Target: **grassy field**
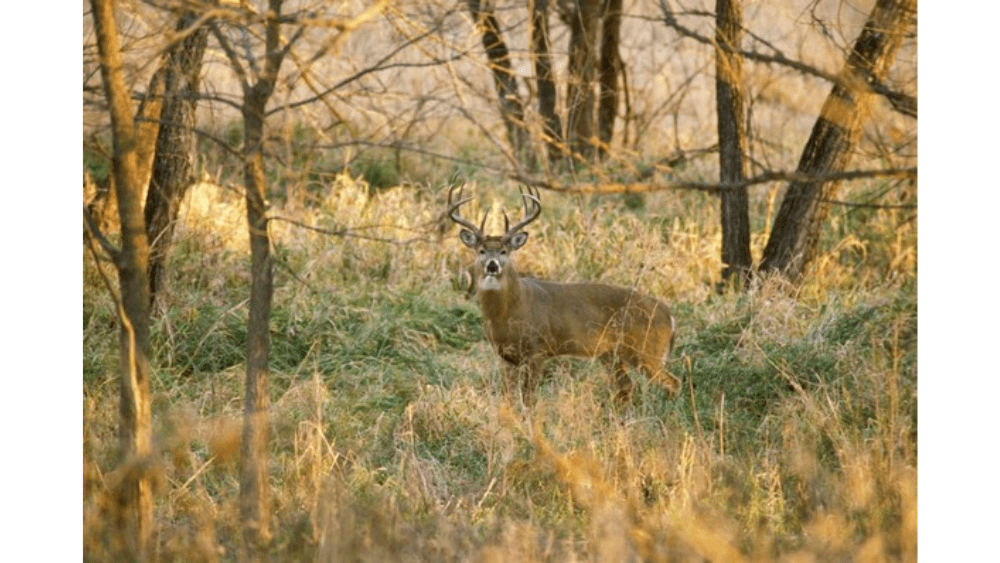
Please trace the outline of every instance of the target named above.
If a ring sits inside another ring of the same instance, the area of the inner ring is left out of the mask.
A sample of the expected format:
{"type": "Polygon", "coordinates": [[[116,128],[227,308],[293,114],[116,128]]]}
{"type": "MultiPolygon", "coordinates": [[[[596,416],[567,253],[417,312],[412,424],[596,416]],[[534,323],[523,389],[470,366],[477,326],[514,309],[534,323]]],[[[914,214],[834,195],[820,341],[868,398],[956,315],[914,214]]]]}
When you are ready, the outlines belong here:
{"type": "MultiPolygon", "coordinates": [[[[638,385],[630,405],[615,405],[613,385],[600,362],[556,360],[532,408],[509,407],[499,389],[499,360],[484,339],[478,307],[464,292],[461,271],[470,258],[451,225],[442,221],[444,183],[373,190],[357,179],[339,175],[315,192],[313,206],[279,205],[274,214],[328,230],[351,226],[354,236],[331,236],[278,220],[271,224],[277,262],[271,333],[271,476],[276,561],[915,561],[917,545],[917,284],[915,211],[835,207],[823,238],[823,251],[802,283],[763,278],[747,293],[716,293],[720,236],[716,198],[695,192],[664,192],[643,196],[591,198],[542,193],[544,210],[518,260],[520,269],[555,280],[596,280],[635,287],[669,301],[678,320],[678,342],[668,368],[683,380],[682,394],[674,400],[636,374],[638,385]]],[[[165,300],[152,328],[154,425],[162,456],[154,470],[157,557],[165,561],[232,561],[239,555],[238,463],[249,273],[245,225],[238,197],[205,183],[191,192],[174,248],[165,300]]],[[[101,559],[110,529],[105,485],[115,460],[117,409],[117,324],[98,269],[85,252],[83,328],[84,552],[87,559],[101,559]]],[[[480,182],[469,186],[480,205],[516,209],[516,186],[480,182]]],[[[766,192],[753,192],[754,255],[760,256],[772,202],[766,192]]]]}

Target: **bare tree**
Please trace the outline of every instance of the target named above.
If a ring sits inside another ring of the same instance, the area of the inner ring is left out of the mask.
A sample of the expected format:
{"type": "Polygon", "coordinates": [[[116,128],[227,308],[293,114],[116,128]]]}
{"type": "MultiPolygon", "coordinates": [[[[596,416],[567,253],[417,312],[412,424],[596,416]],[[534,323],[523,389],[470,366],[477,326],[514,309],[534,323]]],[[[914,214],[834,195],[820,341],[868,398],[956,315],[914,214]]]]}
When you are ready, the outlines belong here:
{"type": "Polygon", "coordinates": [[[564,16],[570,28],[569,56],[567,74],[566,96],[567,114],[567,137],[571,150],[587,162],[594,153],[595,121],[595,108],[596,98],[594,88],[596,78],[598,34],[600,22],[600,0],[576,0],[567,3],[564,16]]]}
{"type": "Polygon", "coordinates": [[[120,418],[119,435],[121,452],[115,493],[117,504],[118,524],[125,551],[124,556],[133,561],[145,560],[149,554],[153,512],[151,484],[146,471],[152,451],[150,384],[149,379],[149,291],[147,268],[149,251],[142,211],[140,173],[137,158],[137,136],[122,68],[121,50],[116,25],[113,2],[109,0],[91,0],[103,84],[112,123],[113,151],[112,162],[121,231],[121,248],[117,249],[97,230],[89,215],[85,215],[91,233],[111,256],[118,272],[120,296],[118,311],[120,327],[120,418]]]}
{"type": "Polygon", "coordinates": [[[164,279],[166,260],[181,202],[192,181],[193,130],[202,61],[207,46],[208,28],[203,24],[191,29],[198,22],[198,14],[190,11],[179,16],[176,31],[182,38],[169,48],[153,80],[160,83],[162,91],[162,107],[159,118],[159,126],[144,213],[148,239],[151,243],[149,266],[150,299],[154,302],[164,279]]]}
{"type": "Polygon", "coordinates": [[[265,561],[271,546],[272,537],[268,477],[268,457],[269,365],[270,345],[269,328],[273,291],[273,262],[269,229],[267,180],[265,174],[265,130],[268,103],[277,86],[281,65],[311,24],[337,30],[309,59],[294,57],[299,64],[299,76],[309,85],[309,64],[336,48],[342,38],[384,7],[385,1],[376,4],[353,19],[325,18],[320,14],[299,12],[291,15],[282,14],[283,0],[270,0],[263,18],[244,5],[244,22],[263,23],[262,67],[253,51],[249,23],[240,23],[235,30],[242,42],[238,49],[219,25],[213,24],[212,31],[226,55],[241,84],[243,95],[241,109],[244,131],[242,156],[251,258],[251,275],[244,410],[241,450],[240,489],[240,510],[247,561],[265,561]],[[295,25],[295,31],[286,38],[281,31],[284,25],[295,25]]]}
{"type": "Polygon", "coordinates": [[[512,67],[509,50],[501,34],[499,24],[490,1],[474,0],[467,0],[470,11],[482,38],[482,43],[488,57],[495,84],[500,111],[513,152],[523,163],[528,142],[527,128],[525,128],[523,104],[520,97],[515,74],[512,67]]]}
{"type": "MultiPolygon", "coordinates": [[[[744,158],[746,147],[742,57],[739,52],[742,29],[742,0],[716,0],[716,96],[720,161],[720,184],[737,184],[746,178],[744,158]]],[[[746,282],[752,266],[747,188],[743,185],[721,190],[721,211],[723,280],[728,280],[734,275],[739,275],[741,284],[746,282]]]]}
{"type": "Polygon", "coordinates": [[[282,42],[280,18],[283,0],[269,0],[264,25],[264,44],[263,67],[258,70],[258,63],[249,43],[247,27],[237,30],[244,38],[245,59],[241,57],[226,35],[214,25],[213,32],[228,57],[234,71],[240,79],[243,92],[242,114],[244,129],[242,154],[244,183],[251,256],[251,275],[243,426],[241,448],[240,483],[240,510],[247,561],[264,561],[271,544],[268,468],[269,357],[270,349],[269,323],[273,291],[273,270],[267,212],[267,193],[264,160],[264,128],[267,103],[275,89],[279,70],[291,44],[282,42]]]}
{"type": "Polygon", "coordinates": [[[562,122],[556,110],[557,95],[551,54],[551,45],[548,15],[549,0],[530,0],[529,4],[531,33],[531,50],[536,76],[539,112],[544,123],[544,131],[543,135],[550,163],[555,162],[562,153],[562,122]]]}
{"type": "MultiPolygon", "coordinates": [[[[877,0],[873,9],[848,58],[840,80],[834,85],[813,128],[798,165],[798,172],[816,176],[843,171],[851,159],[863,127],[869,116],[875,94],[869,85],[884,81],[895,58],[897,50],[915,15],[916,0],[877,0]]],[[[830,207],[827,201],[834,199],[839,185],[838,181],[797,181],[791,183],[783,199],[759,268],[764,271],[780,271],[792,277],[800,277],[815,254],[820,233],[830,207]]]]}

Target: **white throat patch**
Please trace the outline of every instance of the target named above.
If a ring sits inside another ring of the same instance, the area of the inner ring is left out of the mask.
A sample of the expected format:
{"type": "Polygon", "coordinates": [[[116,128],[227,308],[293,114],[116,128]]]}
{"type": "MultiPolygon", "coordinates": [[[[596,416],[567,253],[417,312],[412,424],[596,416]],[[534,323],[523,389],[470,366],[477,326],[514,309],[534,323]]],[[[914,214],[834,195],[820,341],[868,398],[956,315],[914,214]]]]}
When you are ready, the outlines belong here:
{"type": "Polygon", "coordinates": [[[495,291],[501,289],[501,285],[500,281],[498,277],[494,275],[484,275],[480,281],[480,286],[481,290],[486,291],[495,291]]]}

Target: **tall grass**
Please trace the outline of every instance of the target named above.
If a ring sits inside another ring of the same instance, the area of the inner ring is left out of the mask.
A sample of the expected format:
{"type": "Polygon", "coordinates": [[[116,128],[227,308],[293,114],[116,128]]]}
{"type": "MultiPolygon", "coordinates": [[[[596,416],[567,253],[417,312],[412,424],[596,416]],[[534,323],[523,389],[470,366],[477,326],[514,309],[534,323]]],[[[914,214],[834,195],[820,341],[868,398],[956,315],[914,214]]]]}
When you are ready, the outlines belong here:
{"type": "MultiPolygon", "coordinates": [[[[556,359],[533,408],[511,408],[499,390],[499,361],[483,338],[479,310],[463,293],[461,271],[470,258],[441,216],[444,195],[431,188],[398,187],[376,192],[360,181],[340,175],[307,207],[277,209],[275,214],[330,231],[351,227],[354,236],[333,236],[278,220],[272,225],[277,265],[271,336],[271,478],[276,560],[365,561],[915,561],[917,513],[916,227],[897,211],[834,210],[822,254],[803,283],[761,278],[749,293],[716,293],[720,236],[715,199],[696,193],[653,193],[640,202],[543,194],[544,211],[518,258],[520,269],[557,280],[587,279],[632,286],[669,300],[679,321],[679,336],[669,368],[683,379],[684,390],[675,401],[636,374],[640,390],[627,405],[615,405],[612,382],[598,362],[556,359]]],[[[237,198],[205,183],[192,189],[177,236],[163,308],[153,322],[154,412],[161,455],[155,468],[156,556],[165,561],[235,561],[240,545],[237,471],[248,287],[245,227],[237,198]]],[[[84,257],[84,558],[102,560],[113,532],[108,484],[114,467],[117,392],[115,315],[93,263],[84,257]]],[[[481,205],[517,206],[513,186],[482,184],[475,192],[481,205]]],[[[755,195],[755,210],[767,207],[762,194],[755,195]]]]}

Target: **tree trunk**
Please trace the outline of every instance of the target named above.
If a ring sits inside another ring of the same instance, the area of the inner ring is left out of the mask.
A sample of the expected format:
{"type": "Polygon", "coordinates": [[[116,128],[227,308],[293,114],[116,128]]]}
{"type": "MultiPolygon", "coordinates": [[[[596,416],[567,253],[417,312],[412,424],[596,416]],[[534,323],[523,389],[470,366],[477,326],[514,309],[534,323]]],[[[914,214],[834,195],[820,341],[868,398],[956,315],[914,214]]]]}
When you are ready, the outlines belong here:
{"type": "MultiPolygon", "coordinates": [[[[164,89],[159,131],[156,140],[155,154],[145,208],[145,220],[148,239],[151,245],[149,267],[150,301],[154,302],[163,282],[168,248],[171,243],[181,201],[192,182],[193,129],[202,60],[207,45],[208,27],[203,25],[170,48],[159,71],[164,89]]],[[[191,11],[180,16],[176,31],[183,32],[199,17],[191,11]]]]}
{"type": "Polygon", "coordinates": [[[527,131],[525,127],[523,105],[519,95],[516,77],[512,67],[509,51],[502,37],[498,22],[488,1],[468,0],[468,5],[473,18],[481,33],[483,45],[487,55],[493,75],[502,117],[513,152],[519,161],[524,161],[527,144],[527,131]]]}
{"type": "Polygon", "coordinates": [[[562,124],[556,109],[556,88],[550,49],[550,37],[548,19],[548,0],[530,0],[531,28],[531,46],[536,75],[539,111],[544,123],[544,139],[547,149],[549,163],[556,162],[562,153],[562,124]]]}
{"type": "MultiPolygon", "coordinates": [[[[133,120],[136,158],[136,181],[141,187],[148,183],[154,155],[157,135],[158,135],[163,98],[164,84],[161,72],[155,72],[133,120]]],[[[84,196],[88,211],[98,229],[105,233],[118,226],[111,218],[117,216],[117,199],[114,176],[110,174],[104,182],[95,183],[92,178],[85,180],[85,189],[92,189],[91,193],[85,192],[84,196]]]]}
{"type": "MultiPolygon", "coordinates": [[[[742,60],[739,50],[741,44],[742,26],[742,9],[741,0],[716,0],[716,93],[720,158],[720,184],[735,183],[745,179],[744,153],[746,148],[742,60]]],[[[747,187],[724,189],[721,193],[721,208],[723,281],[729,281],[733,275],[738,275],[740,285],[744,286],[748,282],[752,264],[750,249],[750,236],[747,187]]]]}
{"type": "Polygon", "coordinates": [[[262,560],[270,545],[269,487],[267,481],[268,450],[269,368],[269,319],[273,288],[273,271],[268,230],[263,152],[263,115],[269,93],[264,89],[255,87],[246,97],[243,110],[245,137],[243,153],[248,225],[252,258],[244,416],[241,457],[241,516],[244,528],[244,536],[250,561],[262,560]]]}
{"type": "Polygon", "coordinates": [[[595,122],[595,100],[596,50],[600,20],[599,15],[600,0],[578,0],[571,3],[568,23],[571,34],[570,38],[566,102],[567,108],[567,134],[571,150],[584,160],[589,161],[594,152],[595,122]]]}
{"type": "MultiPolygon", "coordinates": [[[[878,0],[853,49],[841,74],[846,79],[833,87],[814,126],[798,165],[798,172],[816,176],[844,170],[848,164],[870,112],[874,96],[868,85],[873,82],[882,82],[887,75],[903,37],[909,26],[916,9],[916,0],[878,0]]],[[[815,255],[822,226],[829,211],[828,200],[835,198],[839,182],[818,180],[791,183],[782,201],[760,265],[762,271],[779,271],[792,278],[800,277],[815,255]]]]}
{"type": "Polygon", "coordinates": [[[622,0],[606,0],[603,14],[599,84],[598,135],[601,144],[599,148],[599,155],[603,158],[612,139],[618,106],[618,79],[622,66],[622,61],[619,51],[622,10],[622,0]]]}
{"type": "Polygon", "coordinates": [[[158,70],[152,78],[145,94],[140,103],[135,118],[137,165],[137,175],[136,180],[139,186],[144,187],[148,185],[152,169],[156,146],[160,127],[165,88],[164,74],[158,70]]]}
{"type": "Polygon", "coordinates": [[[136,149],[136,133],[123,74],[113,3],[109,0],[92,0],[93,15],[101,64],[102,79],[110,110],[113,139],[113,167],[121,231],[121,249],[113,258],[119,274],[121,303],[119,312],[120,326],[120,463],[121,479],[117,492],[118,523],[125,552],[122,557],[135,561],[145,560],[150,554],[149,548],[152,529],[152,499],[150,479],[143,469],[151,457],[151,412],[149,370],[149,298],[146,271],[149,252],[142,211],[136,149]]]}
{"type": "Polygon", "coordinates": [[[244,414],[241,449],[240,508],[247,561],[265,562],[272,541],[268,477],[269,407],[269,321],[273,290],[273,268],[268,227],[265,168],[263,159],[264,121],[266,106],[276,84],[280,66],[287,51],[283,48],[280,30],[282,0],[269,0],[268,13],[274,15],[266,20],[264,68],[254,85],[245,84],[242,111],[244,123],[244,176],[251,255],[251,288],[249,308],[244,414]]]}

